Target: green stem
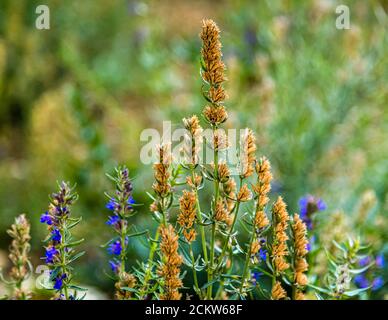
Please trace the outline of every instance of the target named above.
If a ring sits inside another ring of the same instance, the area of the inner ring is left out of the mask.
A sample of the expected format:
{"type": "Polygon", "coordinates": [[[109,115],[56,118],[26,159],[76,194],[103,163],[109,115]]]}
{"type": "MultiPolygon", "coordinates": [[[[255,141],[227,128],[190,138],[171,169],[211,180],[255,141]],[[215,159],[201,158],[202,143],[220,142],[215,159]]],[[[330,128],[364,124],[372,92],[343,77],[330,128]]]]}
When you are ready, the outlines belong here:
{"type": "MultiPolygon", "coordinates": [[[[202,225],[203,219],[198,196],[198,192],[197,188],[194,188],[194,190],[196,197],[196,198],[197,220],[202,223],[199,225],[201,236],[201,241],[203,254],[206,266],[207,264],[208,266],[208,257],[206,243],[206,239],[204,226],[202,225]]],[[[193,183],[194,183],[195,177],[194,171],[192,168],[191,173],[191,175],[193,183]]]]}
{"type": "Polygon", "coordinates": [[[122,248],[120,256],[121,264],[121,272],[125,272],[126,267],[125,267],[126,249],[126,229],[124,226],[123,229],[121,231],[121,244],[122,248]]]}
{"type": "MultiPolygon", "coordinates": [[[[216,222],[213,220],[211,236],[210,253],[210,264],[208,270],[208,282],[212,282],[213,280],[214,267],[215,243],[216,226],[216,222]]],[[[218,165],[218,150],[215,145],[214,148],[214,181],[215,197],[214,201],[213,214],[215,214],[216,208],[218,202],[219,194],[219,188],[218,165]]],[[[207,296],[210,301],[212,297],[213,284],[210,284],[207,289],[207,296]]],[[[216,129],[213,125],[213,137],[216,129]]]]}
{"type": "MultiPolygon", "coordinates": [[[[219,259],[219,263],[216,269],[217,270],[221,267],[222,261],[226,253],[226,250],[235,226],[237,219],[238,214],[241,201],[237,201],[236,205],[232,212],[232,213],[235,212],[231,227],[228,234],[221,253],[219,259]]],[[[216,297],[220,295],[220,294],[223,289],[224,283],[222,280],[219,287],[217,292],[216,297]]],[[[243,181],[243,180],[240,175],[240,185],[239,190],[237,194],[238,194],[241,189],[243,181]]],[[[232,265],[233,255],[231,253],[230,257],[231,267],[232,265]]]]}
{"type": "Polygon", "coordinates": [[[199,296],[200,300],[202,297],[201,292],[199,286],[197,277],[197,273],[195,267],[195,258],[193,252],[192,245],[190,242],[190,254],[192,262],[192,267],[193,275],[195,290],[199,296]]]}
{"type": "Polygon", "coordinates": [[[249,245],[246,256],[243,272],[241,281],[240,290],[239,290],[241,295],[242,294],[247,273],[249,267],[249,263],[251,254],[251,247],[256,233],[252,232],[249,243],[249,245]]]}
{"type": "MultiPolygon", "coordinates": [[[[214,253],[215,237],[215,233],[216,225],[215,221],[213,221],[211,234],[210,253],[210,264],[208,272],[208,282],[209,282],[213,281],[213,277],[214,257],[214,253]]],[[[212,284],[210,284],[207,289],[207,296],[210,301],[212,298],[212,291],[213,287],[212,284]]]]}
{"type": "Polygon", "coordinates": [[[157,242],[160,236],[159,229],[157,229],[154,239],[156,241],[152,243],[149,254],[148,260],[148,264],[145,276],[144,277],[144,284],[139,294],[141,299],[142,298],[146,292],[148,288],[148,282],[150,279],[152,268],[153,261],[155,252],[156,252],[157,246],[157,242]]]}

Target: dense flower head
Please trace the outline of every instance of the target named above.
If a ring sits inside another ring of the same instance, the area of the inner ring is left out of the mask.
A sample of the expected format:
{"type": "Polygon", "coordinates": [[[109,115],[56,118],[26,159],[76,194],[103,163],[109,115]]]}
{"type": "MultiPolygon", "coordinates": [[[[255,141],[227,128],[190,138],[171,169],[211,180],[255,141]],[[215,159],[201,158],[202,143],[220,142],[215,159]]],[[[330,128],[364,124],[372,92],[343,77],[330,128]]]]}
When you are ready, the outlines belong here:
{"type": "Polygon", "coordinates": [[[243,178],[247,178],[253,174],[254,170],[254,166],[256,159],[255,153],[256,151],[256,142],[255,144],[256,139],[252,130],[247,128],[246,128],[241,138],[240,162],[240,176],[243,178]]]}
{"type": "Polygon", "coordinates": [[[122,249],[122,245],[120,240],[117,240],[109,244],[108,249],[107,249],[109,254],[116,255],[121,255],[122,249]]]}
{"type": "Polygon", "coordinates": [[[297,300],[306,300],[306,298],[304,294],[301,290],[297,289],[296,288],[295,295],[294,299],[297,300]]]}
{"type": "Polygon", "coordinates": [[[302,219],[306,224],[308,229],[311,230],[313,227],[313,223],[312,218],[313,214],[319,211],[324,211],[327,207],[324,201],[311,195],[307,195],[307,196],[301,198],[299,201],[300,212],[300,216],[302,219]]]}
{"type": "Polygon", "coordinates": [[[289,217],[286,209],[286,205],[280,195],[277,200],[273,206],[274,222],[274,242],[272,248],[272,257],[274,264],[276,272],[283,272],[290,267],[285,258],[289,254],[286,241],[288,240],[288,237],[286,231],[287,230],[289,217]]]}
{"type": "Polygon", "coordinates": [[[112,272],[114,273],[118,273],[120,270],[120,263],[115,259],[113,260],[109,260],[109,265],[111,269],[112,272]]]}
{"type": "Polygon", "coordinates": [[[299,257],[303,257],[307,255],[308,251],[307,249],[308,241],[306,235],[307,237],[307,231],[306,224],[303,222],[298,214],[294,214],[293,224],[292,227],[294,239],[294,247],[295,255],[299,257]]]}
{"type": "Polygon", "coordinates": [[[202,47],[201,51],[202,57],[201,74],[203,80],[208,87],[207,91],[203,90],[204,97],[212,104],[206,106],[203,111],[203,114],[207,122],[216,127],[226,121],[228,117],[225,107],[222,105],[227,96],[222,84],[226,79],[224,74],[225,70],[225,66],[222,60],[221,43],[219,39],[220,30],[219,29],[213,20],[203,20],[202,31],[200,35],[202,42],[202,47]]]}
{"type": "Polygon", "coordinates": [[[230,176],[228,180],[223,183],[222,182],[222,186],[225,197],[227,211],[230,213],[233,209],[235,205],[236,191],[236,184],[235,180],[231,177],[230,176]]]}
{"type": "Polygon", "coordinates": [[[306,235],[307,235],[307,231],[305,223],[303,222],[298,214],[294,214],[292,228],[294,243],[294,282],[298,287],[302,287],[306,286],[308,281],[307,277],[305,273],[308,269],[308,265],[305,256],[307,255],[308,251],[307,247],[308,243],[306,235]]]}
{"type": "Polygon", "coordinates": [[[128,273],[123,271],[119,271],[118,274],[118,280],[115,284],[115,288],[116,290],[115,294],[115,298],[119,300],[127,300],[131,298],[131,292],[127,290],[123,290],[122,288],[124,287],[128,288],[132,288],[134,287],[136,283],[136,279],[134,275],[128,273]]]}
{"type": "Polygon", "coordinates": [[[161,238],[160,248],[162,255],[162,263],[159,268],[158,273],[163,278],[164,282],[164,286],[162,294],[159,296],[163,300],[178,300],[182,297],[178,290],[182,286],[182,282],[180,278],[180,267],[182,263],[183,259],[178,253],[178,249],[179,245],[178,241],[178,237],[175,233],[174,229],[170,223],[168,226],[161,226],[159,230],[160,230],[161,238]]]}
{"type": "Polygon", "coordinates": [[[376,257],[375,261],[376,267],[382,269],[385,267],[385,261],[384,256],[383,254],[380,254],[376,257]]]}
{"type": "MultiPolygon", "coordinates": [[[[119,202],[114,199],[110,199],[106,205],[106,208],[112,211],[120,211],[122,207],[119,203],[119,202]]],[[[130,210],[134,208],[133,207],[132,205],[136,202],[135,201],[130,194],[128,199],[126,200],[126,204],[125,208],[126,210],[130,210]]]]}
{"type": "Polygon", "coordinates": [[[228,223],[230,217],[225,205],[225,201],[220,199],[216,204],[215,208],[214,217],[215,221],[221,222],[228,223]]]}
{"type": "Polygon", "coordinates": [[[223,91],[221,84],[225,81],[224,71],[226,67],[222,61],[222,57],[220,37],[220,31],[214,20],[206,19],[208,20],[203,20],[202,31],[200,35],[202,42],[202,48],[201,52],[204,66],[202,74],[203,79],[210,84],[214,89],[209,93],[211,96],[211,100],[220,104],[225,97],[224,89],[223,91]]]}
{"type": "Polygon", "coordinates": [[[264,209],[267,204],[269,200],[268,194],[269,194],[271,188],[271,184],[272,177],[270,163],[264,156],[257,161],[255,168],[257,176],[257,182],[251,186],[256,196],[256,210],[254,220],[254,224],[257,229],[261,230],[269,225],[269,221],[265,213],[264,209]]]}
{"type": "Polygon", "coordinates": [[[121,220],[119,216],[117,215],[112,215],[114,216],[109,216],[107,221],[106,224],[112,226],[116,226],[120,221],[121,220]]]}
{"type": "Polygon", "coordinates": [[[271,296],[273,300],[280,300],[286,298],[287,296],[286,292],[279,281],[276,281],[274,286],[272,287],[271,296]]]}
{"type": "Polygon", "coordinates": [[[153,168],[154,170],[154,175],[155,181],[152,187],[155,192],[160,198],[164,198],[168,196],[171,192],[171,186],[169,180],[171,173],[170,174],[171,166],[171,152],[169,144],[163,144],[157,147],[159,157],[159,162],[154,164],[153,168]]]}
{"type": "Polygon", "coordinates": [[[196,196],[195,192],[190,192],[184,189],[182,197],[179,200],[180,211],[178,217],[177,221],[180,226],[184,228],[183,233],[187,241],[191,242],[195,240],[196,234],[194,228],[193,228],[196,217],[196,196]]]}
{"type": "Polygon", "coordinates": [[[51,247],[46,248],[46,263],[50,264],[54,263],[56,257],[58,256],[59,252],[54,246],[49,246],[51,247]]]}
{"type": "Polygon", "coordinates": [[[67,277],[68,276],[64,273],[65,274],[59,275],[57,276],[54,281],[54,286],[52,287],[56,290],[61,290],[63,286],[63,282],[67,277]]]}
{"type": "Polygon", "coordinates": [[[257,284],[260,278],[263,274],[264,273],[257,271],[255,271],[251,273],[251,281],[254,286],[257,284]]]}
{"type": "Polygon", "coordinates": [[[53,229],[51,232],[52,238],[51,238],[53,241],[60,242],[62,238],[60,231],[57,229],[53,229]]]}
{"type": "Polygon", "coordinates": [[[369,288],[369,286],[372,291],[377,291],[383,287],[384,285],[384,281],[382,277],[380,276],[378,276],[369,281],[368,277],[364,274],[359,274],[361,275],[357,275],[354,279],[355,284],[360,288],[366,289],[364,288],[369,288]]]}
{"type": "Polygon", "coordinates": [[[372,290],[375,291],[379,290],[380,289],[384,286],[384,281],[382,277],[380,276],[373,279],[372,284],[372,290]]]}
{"type": "Polygon", "coordinates": [[[41,215],[40,220],[41,223],[44,223],[48,225],[52,225],[53,223],[52,217],[51,216],[47,210],[45,213],[41,215]]]}
{"type": "Polygon", "coordinates": [[[183,119],[184,125],[189,134],[185,134],[185,143],[184,148],[185,154],[187,158],[187,163],[194,165],[198,164],[199,158],[199,153],[201,150],[203,140],[202,133],[203,130],[199,123],[198,117],[194,114],[192,117],[183,119]]]}
{"type": "Polygon", "coordinates": [[[228,118],[228,114],[224,106],[211,106],[209,105],[204,108],[203,113],[204,116],[207,121],[212,124],[217,126],[225,122],[228,118]]]}
{"type": "Polygon", "coordinates": [[[26,280],[30,273],[30,263],[29,259],[30,243],[31,238],[30,233],[30,224],[24,213],[15,218],[15,222],[11,226],[11,228],[7,230],[8,235],[12,237],[12,241],[9,250],[9,258],[12,263],[12,267],[10,272],[10,276],[13,282],[17,284],[14,289],[13,298],[18,299],[22,299],[29,298],[31,294],[22,287],[22,282],[26,280]]]}
{"type": "Polygon", "coordinates": [[[243,184],[239,191],[237,196],[237,200],[241,202],[246,202],[252,199],[252,194],[250,190],[248,188],[247,184],[243,184]]]}

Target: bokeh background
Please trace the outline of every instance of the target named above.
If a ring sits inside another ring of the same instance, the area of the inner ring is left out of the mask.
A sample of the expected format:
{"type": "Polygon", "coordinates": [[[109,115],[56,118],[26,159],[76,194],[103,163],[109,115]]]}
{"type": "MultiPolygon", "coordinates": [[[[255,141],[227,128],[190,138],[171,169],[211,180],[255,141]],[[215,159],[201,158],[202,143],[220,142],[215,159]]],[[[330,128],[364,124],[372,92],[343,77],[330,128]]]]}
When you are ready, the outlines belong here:
{"type": "MultiPolygon", "coordinates": [[[[319,214],[327,245],[334,239],[341,241],[348,235],[361,236],[375,254],[387,255],[388,169],[388,56],[387,23],[388,0],[355,1],[333,0],[289,1],[240,0],[200,1],[46,0],[50,10],[50,30],[37,30],[35,8],[43,2],[32,0],[0,0],[0,265],[7,267],[7,248],[10,240],[5,231],[18,213],[26,213],[32,222],[33,265],[40,264],[45,227],[39,224],[39,216],[46,210],[49,194],[56,190],[56,182],[63,179],[75,183],[80,196],[73,213],[84,217],[83,223],[77,228],[77,236],[86,238],[83,248],[88,252],[77,264],[77,277],[99,297],[110,297],[113,283],[103,272],[108,269],[106,251],[99,247],[112,235],[105,223],[108,214],[104,192],[114,188],[104,174],[111,173],[117,164],[127,164],[134,179],[134,199],[143,205],[135,219],[140,229],[150,225],[149,200],[146,194],[152,184],[152,168],[140,162],[140,132],[146,128],[161,128],[162,120],[171,120],[178,128],[182,118],[193,113],[200,113],[204,104],[200,91],[199,60],[200,41],[198,35],[203,17],[215,19],[222,30],[223,51],[229,80],[226,85],[230,97],[227,106],[230,116],[227,126],[235,128],[252,127],[257,135],[259,153],[270,158],[275,175],[274,190],[283,194],[291,212],[298,211],[298,199],[308,193],[320,197],[327,205],[327,210],[319,214]],[[348,4],[351,13],[349,30],[337,30],[335,9],[338,4],[348,4]]],[[[130,260],[144,259],[148,249],[140,243],[131,246],[130,260]]],[[[372,294],[373,298],[387,298],[387,285],[372,294]]]]}

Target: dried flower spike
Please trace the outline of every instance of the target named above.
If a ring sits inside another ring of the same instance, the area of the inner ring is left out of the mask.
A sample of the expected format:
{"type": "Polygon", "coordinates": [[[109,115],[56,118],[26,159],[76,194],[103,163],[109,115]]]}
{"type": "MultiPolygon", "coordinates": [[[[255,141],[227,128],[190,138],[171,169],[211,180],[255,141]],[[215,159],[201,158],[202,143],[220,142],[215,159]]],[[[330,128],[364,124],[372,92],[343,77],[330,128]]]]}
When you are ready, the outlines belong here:
{"type": "Polygon", "coordinates": [[[244,184],[240,189],[240,190],[237,196],[237,200],[241,202],[246,202],[252,199],[252,194],[250,190],[248,188],[247,184],[244,184]]]}
{"type": "Polygon", "coordinates": [[[286,298],[287,296],[286,292],[279,281],[276,281],[275,285],[273,287],[271,292],[271,296],[273,300],[280,300],[286,298]]]}
{"type": "Polygon", "coordinates": [[[203,140],[202,133],[203,130],[199,123],[199,121],[196,115],[191,116],[193,117],[183,119],[184,126],[189,133],[185,135],[185,154],[187,158],[187,163],[193,165],[197,165],[199,160],[199,153],[201,149],[203,140]]]}
{"type": "Polygon", "coordinates": [[[156,201],[151,205],[150,210],[153,212],[160,210],[164,210],[165,205],[164,201],[171,193],[171,186],[169,180],[171,173],[170,174],[171,166],[171,157],[170,146],[167,144],[163,144],[157,147],[159,157],[159,162],[154,164],[154,175],[155,181],[152,187],[158,197],[157,201],[156,201]]]}
{"type": "Polygon", "coordinates": [[[286,231],[287,230],[289,217],[286,209],[286,205],[281,197],[279,196],[272,209],[274,219],[273,223],[274,227],[274,236],[272,250],[272,257],[276,274],[283,272],[290,267],[285,258],[288,254],[287,242],[288,238],[286,231]]]}
{"type": "Polygon", "coordinates": [[[182,263],[182,257],[178,253],[178,237],[175,233],[174,228],[170,224],[167,226],[161,226],[160,229],[161,239],[160,248],[162,255],[162,263],[159,269],[159,274],[163,279],[163,290],[160,296],[160,300],[178,300],[181,298],[181,294],[178,289],[182,287],[182,282],[180,278],[180,267],[182,263]]]}
{"type": "Polygon", "coordinates": [[[293,267],[294,271],[294,286],[296,287],[294,299],[301,300],[304,296],[302,291],[303,287],[307,285],[308,281],[307,277],[305,273],[308,269],[308,265],[305,258],[308,252],[307,248],[308,244],[307,236],[307,229],[306,225],[302,220],[298,214],[294,214],[292,228],[294,243],[294,263],[293,267]]]}
{"type": "Polygon", "coordinates": [[[222,60],[221,43],[219,39],[220,30],[213,20],[203,20],[202,32],[201,32],[200,37],[202,41],[202,47],[201,51],[202,57],[202,77],[204,81],[209,87],[208,91],[203,93],[211,105],[205,107],[203,113],[207,121],[214,126],[217,126],[226,121],[228,116],[224,106],[222,106],[223,101],[227,98],[227,94],[223,88],[222,83],[226,80],[224,74],[225,66],[222,60]]]}
{"type": "Polygon", "coordinates": [[[216,204],[215,210],[214,219],[219,222],[223,222],[228,223],[229,219],[228,211],[226,210],[225,206],[224,201],[220,199],[216,204]]]}
{"type": "Polygon", "coordinates": [[[268,160],[262,156],[256,164],[255,170],[258,177],[257,183],[252,186],[252,188],[257,198],[256,211],[254,220],[254,224],[256,228],[260,230],[266,227],[270,223],[264,211],[264,209],[267,204],[269,200],[268,194],[271,188],[270,184],[272,179],[272,175],[270,169],[270,164],[268,160]]]}
{"type": "Polygon", "coordinates": [[[251,129],[246,128],[241,138],[240,162],[240,176],[244,179],[249,177],[253,174],[254,170],[254,164],[256,160],[255,154],[256,150],[255,137],[251,129]]]}
{"type": "MultiPolygon", "coordinates": [[[[30,233],[30,225],[24,213],[15,218],[15,221],[7,232],[13,239],[10,246],[9,258],[13,265],[9,274],[11,281],[3,281],[13,286],[12,298],[16,300],[26,300],[31,298],[31,292],[22,287],[24,282],[31,275],[32,267],[29,258],[30,245],[29,241],[31,240],[30,233]]],[[[1,270],[0,272],[0,280],[2,279],[1,270]]]]}
{"type": "Polygon", "coordinates": [[[184,190],[182,196],[179,200],[180,208],[180,212],[177,221],[182,228],[184,228],[183,233],[187,241],[191,242],[195,240],[196,234],[195,229],[193,228],[196,217],[196,196],[195,192],[191,192],[184,190]]]}

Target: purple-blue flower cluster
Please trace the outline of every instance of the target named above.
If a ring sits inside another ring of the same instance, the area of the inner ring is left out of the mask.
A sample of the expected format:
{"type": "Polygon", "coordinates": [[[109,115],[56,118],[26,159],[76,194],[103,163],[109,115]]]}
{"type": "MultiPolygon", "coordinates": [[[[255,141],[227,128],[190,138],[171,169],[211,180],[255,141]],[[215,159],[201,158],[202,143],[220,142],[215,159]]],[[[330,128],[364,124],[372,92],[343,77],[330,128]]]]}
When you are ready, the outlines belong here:
{"type": "Polygon", "coordinates": [[[119,273],[121,265],[125,258],[126,247],[128,243],[128,238],[126,235],[128,231],[128,224],[127,219],[132,213],[135,202],[132,196],[133,186],[129,176],[128,168],[122,168],[116,169],[117,176],[114,180],[116,184],[116,191],[114,197],[110,197],[106,207],[108,210],[112,211],[112,215],[108,216],[106,224],[114,229],[118,236],[111,241],[107,248],[109,254],[119,257],[120,261],[116,258],[109,261],[109,265],[114,273],[119,273]]]}
{"type": "Polygon", "coordinates": [[[55,276],[52,280],[54,290],[58,291],[59,297],[61,296],[62,290],[69,278],[69,268],[67,268],[66,261],[70,260],[73,248],[67,246],[65,236],[64,230],[69,230],[68,223],[68,218],[70,214],[70,207],[78,197],[72,190],[67,183],[62,182],[59,187],[59,191],[51,196],[51,202],[47,211],[41,215],[40,222],[47,225],[49,236],[47,240],[47,244],[44,258],[52,273],[55,269],[55,276]]]}
{"type": "Polygon", "coordinates": [[[301,219],[305,222],[308,229],[308,230],[312,230],[313,228],[313,214],[319,211],[324,211],[327,207],[324,201],[311,195],[306,195],[299,200],[300,214],[301,219]]]}
{"type": "Polygon", "coordinates": [[[255,271],[251,273],[251,281],[254,286],[257,284],[260,278],[263,274],[262,272],[255,271]]]}
{"type": "MultiPolygon", "coordinates": [[[[366,288],[370,287],[371,291],[376,291],[384,286],[384,281],[381,275],[375,277],[368,275],[368,272],[357,275],[354,280],[356,285],[360,288],[366,288]]],[[[383,254],[379,254],[374,260],[369,256],[363,258],[359,260],[359,267],[365,267],[374,263],[377,272],[384,269],[385,265],[385,260],[383,254]]]]}

